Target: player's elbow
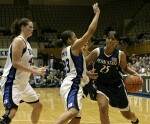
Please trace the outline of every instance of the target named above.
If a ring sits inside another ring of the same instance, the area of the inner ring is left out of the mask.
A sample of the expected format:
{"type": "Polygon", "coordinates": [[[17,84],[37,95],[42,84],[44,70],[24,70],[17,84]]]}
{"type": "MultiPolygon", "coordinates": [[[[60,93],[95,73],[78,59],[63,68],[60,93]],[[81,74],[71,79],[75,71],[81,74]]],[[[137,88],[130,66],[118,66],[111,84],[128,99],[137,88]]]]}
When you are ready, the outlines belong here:
{"type": "Polygon", "coordinates": [[[122,70],[125,72],[127,72],[127,66],[123,67],[122,66],[122,70]]]}
{"type": "Polygon", "coordinates": [[[12,64],[14,68],[18,68],[19,67],[19,63],[17,62],[12,62],[12,64]]]}

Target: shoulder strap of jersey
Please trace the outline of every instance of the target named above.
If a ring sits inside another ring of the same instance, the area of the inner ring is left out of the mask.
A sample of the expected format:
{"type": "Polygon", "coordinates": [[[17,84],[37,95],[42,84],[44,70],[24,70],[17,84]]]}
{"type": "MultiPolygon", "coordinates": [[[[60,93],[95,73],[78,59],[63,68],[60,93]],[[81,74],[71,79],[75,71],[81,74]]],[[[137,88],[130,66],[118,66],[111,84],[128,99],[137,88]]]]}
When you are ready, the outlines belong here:
{"type": "Polygon", "coordinates": [[[24,42],[26,46],[23,50],[22,55],[24,54],[27,49],[27,41],[21,36],[17,36],[20,37],[22,39],[23,39],[24,42]]]}
{"type": "Polygon", "coordinates": [[[120,66],[121,56],[121,51],[120,49],[118,55],[119,64],[120,66]]]}
{"type": "Polygon", "coordinates": [[[100,55],[101,48],[99,46],[97,49],[96,47],[97,54],[98,52],[97,57],[101,56],[100,55]]]}

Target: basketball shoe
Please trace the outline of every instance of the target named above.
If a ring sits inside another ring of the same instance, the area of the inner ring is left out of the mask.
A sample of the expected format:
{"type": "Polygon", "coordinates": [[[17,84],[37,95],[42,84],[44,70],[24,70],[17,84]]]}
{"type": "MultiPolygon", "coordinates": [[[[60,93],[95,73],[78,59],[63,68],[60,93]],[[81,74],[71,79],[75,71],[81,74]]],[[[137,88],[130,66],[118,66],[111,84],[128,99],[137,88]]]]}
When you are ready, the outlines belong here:
{"type": "Polygon", "coordinates": [[[132,124],[139,124],[139,120],[137,118],[136,122],[131,121],[132,124]]]}

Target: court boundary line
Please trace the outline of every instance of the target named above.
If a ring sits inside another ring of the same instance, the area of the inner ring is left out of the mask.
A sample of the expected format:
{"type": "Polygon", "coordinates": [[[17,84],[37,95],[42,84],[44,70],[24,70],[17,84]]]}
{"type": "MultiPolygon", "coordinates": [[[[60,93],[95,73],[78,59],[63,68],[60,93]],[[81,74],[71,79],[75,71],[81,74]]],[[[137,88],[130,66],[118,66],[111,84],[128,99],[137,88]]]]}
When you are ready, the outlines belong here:
{"type": "MultiPolygon", "coordinates": [[[[84,124],[99,124],[101,122],[93,122],[81,121],[81,124],[83,123],[84,124]]],[[[12,123],[17,122],[32,122],[29,120],[13,120],[12,123]]],[[[124,122],[126,123],[122,122],[121,123],[119,122],[111,122],[111,124],[132,124],[130,122],[128,123],[124,122]]],[[[43,120],[39,120],[39,122],[43,122],[54,123],[54,121],[43,120]]]]}

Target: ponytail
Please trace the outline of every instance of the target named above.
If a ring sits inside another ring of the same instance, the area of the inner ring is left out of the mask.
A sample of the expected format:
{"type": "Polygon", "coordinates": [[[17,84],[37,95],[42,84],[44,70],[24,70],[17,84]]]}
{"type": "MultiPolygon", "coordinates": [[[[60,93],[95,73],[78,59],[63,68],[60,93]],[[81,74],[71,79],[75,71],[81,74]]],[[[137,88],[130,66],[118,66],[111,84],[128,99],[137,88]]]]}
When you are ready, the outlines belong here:
{"type": "Polygon", "coordinates": [[[11,28],[11,32],[14,38],[15,37],[19,35],[20,35],[21,31],[21,27],[23,26],[27,26],[29,22],[33,22],[32,21],[26,18],[22,18],[20,19],[16,19],[12,24],[11,28]]]}
{"type": "Polygon", "coordinates": [[[54,44],[56,48],[63,48],[64,47],[64,43],[63,43],[62,39],[58,39],[55,43],[56,44],[54,44]]]}

